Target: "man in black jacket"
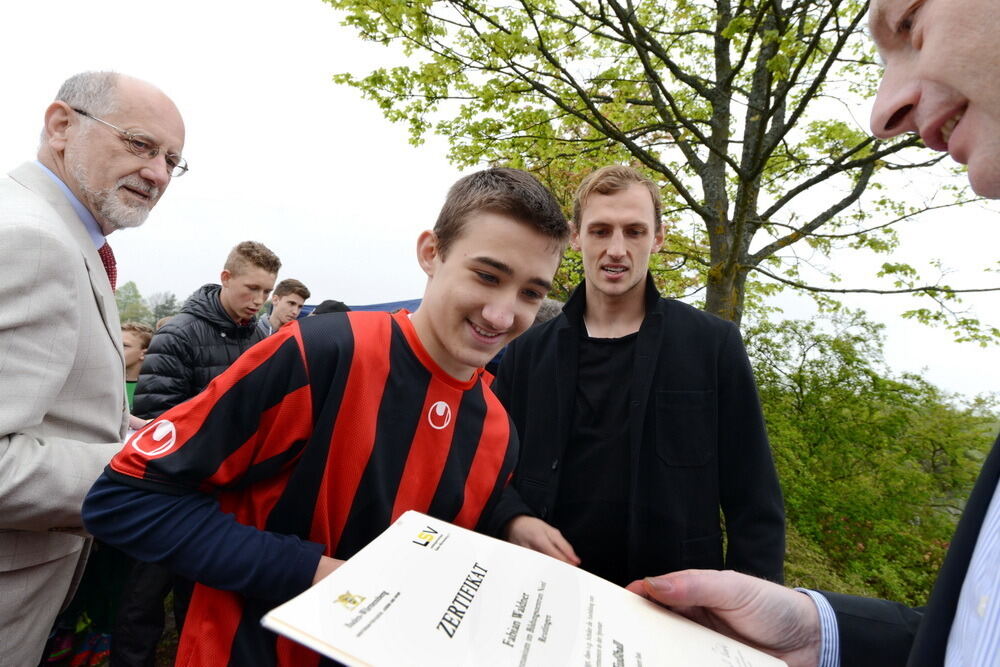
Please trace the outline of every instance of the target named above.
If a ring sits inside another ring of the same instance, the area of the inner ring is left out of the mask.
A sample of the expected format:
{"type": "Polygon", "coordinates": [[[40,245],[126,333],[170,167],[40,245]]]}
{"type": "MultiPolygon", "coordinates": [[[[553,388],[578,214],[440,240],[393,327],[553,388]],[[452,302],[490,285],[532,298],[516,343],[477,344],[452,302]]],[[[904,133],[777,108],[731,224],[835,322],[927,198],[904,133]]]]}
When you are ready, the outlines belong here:
{"type": "MultiPolygon", "coordinates": [[[[926,607],[913,609],[894,602],[832,593],[798,592],[731,572],[698,571],[673,573],[629,585],[630,589],[664,603],[702,623],[784,659],[790,666],[915,667],[1000,665],[1000,438],[995,440],[964,510],[926,607]]],[[[957,162],[968,165],[968,177],[973,190],[980,196],[1000,200],[1000,86],[995,75],[1000,65],[1000,27],[996,3],[989,0],[873,0],[868,28],[877,45],[885,68],[871,118],[871,131],[879,140],[916,132],[927,147],[948,152],[957,162]]]]}
{"type": "Polygon", "coordinates": [[[221,275],[221,284],[206,284],[193,293],[186,301],[180,313],[175,316],[156,333],[148,350],[135,395],[134,413],[141,418],[150,419],[199,393],[245,351],[266,336],[256,325],[255,316],[266,301],[274,285],[281,263],[277,256],[261,243],[246,241],[234,247],[227,259],[221,275]]]}
{"type": "MultiPolygon", "coordinates": [[[[266,301],[274,285],[281,263],[277,256],[260,242],[244,241],[234,247],[226,260],[219,284],[205,284],[189,297],[178,314],[156,332],[148,349],[135,392],[133,413],[140,418],[151,419],[198,394],[244,352],[266,336],[254,318],[266,301]]],[[[126,583],[114,631],[111,661],[113,665],[151,665],[164,625],[163,600],[173,584],[175,593],[175,615],[179,628],[183,622],[191,583],[175,581],[169,570],[157,564],[136,562],[126,583]]]]}
{"type": "Polygon", "coordinates": [[[521,439],[520,461],[512,484],[495,515],[494,529],[513,542],[573,563],[620,585],[657,573],[693,567],[734,569],[777,581],[783,580],[784,518],[781,492],[772,459],[752,373],[737,326],[684,304],[660,297],[648,273],[649,258],[662,244],[658,188],[634,169],[612,165],[590,174],[581,185],[574,204],[572,246],[582,253],[585,279],[557,318],[526,333],[508,347],[498,373],[496,391],[511,415],[521,439]],[[720,507],[725,516],[726,545],[724,554],[720,507]]]}

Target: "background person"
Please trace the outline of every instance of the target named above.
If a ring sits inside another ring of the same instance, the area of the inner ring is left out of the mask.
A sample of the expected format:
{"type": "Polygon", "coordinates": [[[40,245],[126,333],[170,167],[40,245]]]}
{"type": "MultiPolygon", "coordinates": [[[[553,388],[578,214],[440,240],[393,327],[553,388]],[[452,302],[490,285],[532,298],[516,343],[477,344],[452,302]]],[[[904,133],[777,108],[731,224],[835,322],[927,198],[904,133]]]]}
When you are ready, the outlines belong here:
{"type": "Polygon", "coordinates": [[[344,312],[348,312],[352,309],[339,300],[324,300],[314,308],[310,315],[317,315],[329,313],[344,312]]]}
{"type": "Polygon", "coordinates": [[[148,351],[136,391],[135,413],[142,418],[150,419],[197,394],[250,347],[265,337],[255,322],[256,315],[270,294],[281,264],[277,256],[264,245],[253,241],[245,241],[236,245],[229,253],[220,276],[220,284],[210,283],[202,286],[185,301],[180,313],[173,316],[156,334],[148,351]]]}
{"type": "Polygon", "coordinates": [[[154,332],[152,328],[147,325],[137,322],[127,322],[121,325],[125,371],[125,383],[129,409],[131,411],[133,406],[134,394],[142,364],[154,332]]]}
{"type": "Polygon", "coordinates": [[[621,586],[649,574],[695,567],[728,567],[781,582],[783,574],[784,518],[781,492],[772,458],[751,367],[736,325],[659,294],[648,271],[650,256],[660,248],[663,238],[657,185],[628,166],[609,166],[591,173],[582,181],[574,200],[572,246],[583,255],[584,279],[556,318],[529,331],[507,348],[497,376],[496,392],[510,412],[521,438],[521,452],[514,478],[495,516],[508,540],[570,562],[621,586]],[[725,517],[725,541],[719,510],[725,517]]]}
{"type": "Polygon", "coordinates": [[[306,300],[310,298],[311,294],[307,287],[301,282],[295,279],[285,279],[278,283],[274,290],[271,301],[272,307],[270,314],[259,318],[258,324],[265,336],[270,335],[280,327],[286,323],[297,319],[306,300]]]}

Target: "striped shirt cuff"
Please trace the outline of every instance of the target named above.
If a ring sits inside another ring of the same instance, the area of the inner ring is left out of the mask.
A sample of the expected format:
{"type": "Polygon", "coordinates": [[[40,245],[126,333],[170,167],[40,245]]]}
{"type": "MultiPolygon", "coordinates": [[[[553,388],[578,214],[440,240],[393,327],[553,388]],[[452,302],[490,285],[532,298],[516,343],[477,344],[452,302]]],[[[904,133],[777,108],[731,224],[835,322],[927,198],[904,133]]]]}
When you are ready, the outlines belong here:
{"type": "Polygon", "coordinates": [[[829,602],[821,593],[803,588],[794,589],[808,595],[816,605],[820,621],[821,640],[818,667],[840,667],[839,636],[839,630],[835,613],[829,602]]]}

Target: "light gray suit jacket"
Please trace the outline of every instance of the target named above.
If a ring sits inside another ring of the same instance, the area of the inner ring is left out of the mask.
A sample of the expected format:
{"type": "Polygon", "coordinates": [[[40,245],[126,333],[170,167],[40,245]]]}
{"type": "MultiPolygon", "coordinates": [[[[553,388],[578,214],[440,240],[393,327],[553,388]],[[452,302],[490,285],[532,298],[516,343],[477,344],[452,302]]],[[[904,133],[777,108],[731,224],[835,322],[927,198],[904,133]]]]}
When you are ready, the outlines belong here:
{"type": "Polygon", "coordinates": [[[85,556],[87,541],[79,514],[83,498],[108,461],[120,448],[127,426],[122,345],[118,311],[103,265],[85,228],[62,191],[37,164],[27,162],[0,180],[0,572],[9,572],[48,562],[77,551],[85,556]]]}

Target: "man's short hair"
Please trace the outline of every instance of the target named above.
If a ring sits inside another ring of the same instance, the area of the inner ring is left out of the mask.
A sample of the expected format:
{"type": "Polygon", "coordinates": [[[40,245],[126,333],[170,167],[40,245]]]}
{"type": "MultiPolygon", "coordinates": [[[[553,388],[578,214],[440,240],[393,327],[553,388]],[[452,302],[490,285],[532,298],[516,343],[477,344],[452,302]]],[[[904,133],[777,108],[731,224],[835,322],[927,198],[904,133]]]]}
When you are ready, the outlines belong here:
{"type": "Polygon", "coordinates": [[[174,315],[168,315],[158,319],[153,330],[157,331],[163,327],[174,315]]]}
{"type": "Polygon", "coordinates": [[[302,298],[304,301],[310,298],[311,294],[307,287],[299,280],[289,278],[281,281],[277,284],[272,293],[272,299],[291,294],[295,294],[302,298]]]}
{"type": "Polygon", "coordinates": [[[131,333],[137,336],[139,340],[141,349],[147,349],[154,333],[153,329],[149,326],[141,322],[127,321],[120,326],[123,333],[131,333]]]}
{"type": "Polygon", "coordinates": [[[526,172],[510,168],[491,168],[471,174],[460,179],[450,188],[433,230],[437,238],[437,246],[443,258],[461,234],[465,224],[472,214],[483,211],[496,213],[508,216],[531,227],[545,236],[562,243],[566,241],[570,231],[561,208],[551,193],[535,178],[526,172]]]}
{"type": "Polygon", "coordinates": [[[280,269],[281,263],[279,259],[272,251],[262,244],[254,241],[245,241],[236,245],[229,254],[223,268],[233,275],[239,275],[248,270],[250,266],[262,269],[269,273],[276,275],[280,269]]]}
{"type": "Polygon", "coordinates": [[[595,193],[606,195],[612,194],[628,188],[634,184],[642,184],[649,192],[652,199],[654,210],[654,230],[659,230],[661,225],[661,207],[660,190],[656,184],[637,170],[631,167],[623,165],[610,165],[596,170],[585,177],[576,191],[573,206],[573,225],[576,230],[580,229],[583,208],[590,196],[595,193]]]}
{"type": "MultiPolygon", "coordinates": [[[[89,71],[75,74],[62,83],[55,97],[55,101],[63,101],[71,107],[84,110],[96,116],[102,117],[117,111],[120,102],[118,92],[118,88],[121,77],[120,73],[108,71],[89,71]]],[[[41,141],[43,146],[47,139],[46,130],[43,126],[41,133],[41,141]]]]}
{"type": "Polygon", "coordinates": [[[116,111],[119,103],[118,94],[118,87],[121,76],[119,73],[108,71],[88,71],[73,75],[64,82],[57,93],[55,100],[66,102],[69,106],[80,108],[94,115],[105,115],[116,111]]]}

